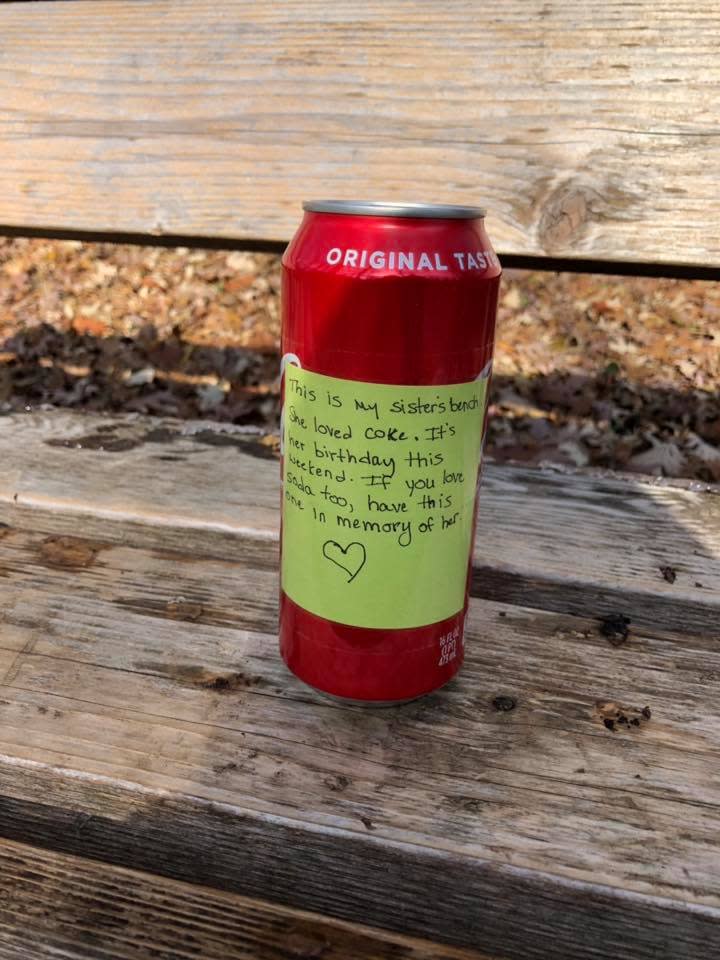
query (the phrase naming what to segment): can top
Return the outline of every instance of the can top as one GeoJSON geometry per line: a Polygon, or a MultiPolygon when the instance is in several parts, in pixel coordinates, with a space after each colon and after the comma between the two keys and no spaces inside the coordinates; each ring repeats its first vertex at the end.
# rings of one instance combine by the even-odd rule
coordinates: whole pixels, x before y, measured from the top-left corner
{"type": "Polygon", "coordinates": [[[485,211],[482,207],[432,203],[337,200],[325,199],[302,202],[303,209],[308,212],[327,213],[362,216],[414,218],[427,219],[481,219],[485,217],[485,211]]]}

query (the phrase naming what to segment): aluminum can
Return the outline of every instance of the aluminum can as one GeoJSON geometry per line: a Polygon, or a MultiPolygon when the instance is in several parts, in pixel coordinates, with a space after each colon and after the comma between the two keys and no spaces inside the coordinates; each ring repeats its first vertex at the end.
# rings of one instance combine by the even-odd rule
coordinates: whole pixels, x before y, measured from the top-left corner
{"type": "Polygon", "coordinates": [[[366,705],[385,705],[415,699],[445,685],[461,668],[482,452],[501,267],[485,232],[483,209],[435,204],[319,201],[303,203],[305,215],[283,258],[282,301],[282,496],[280,650],[288,668],[304,682],[324,694],[366,705]]]}

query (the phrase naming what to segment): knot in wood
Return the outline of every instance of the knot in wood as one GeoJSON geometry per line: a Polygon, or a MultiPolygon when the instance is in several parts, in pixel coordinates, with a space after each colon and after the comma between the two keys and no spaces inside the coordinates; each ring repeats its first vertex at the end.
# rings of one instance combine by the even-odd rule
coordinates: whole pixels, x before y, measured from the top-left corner
{"type": "Polygon", "coordinates": [[[587,193],[576,185],[565,183],[556,188],[545,203],[538,226],[538,241],[542,248],[550,254],[572,247],[587,229],[590,211],[587,193]]]}
{"type": "Polygon", "coordinates": [[[67,536],[55,536],[44,539],[40,545],[40,552],[43,562],[49,566],[73,568],[85,568],[90,566],[95,560],[102,545],[88,540],[67,536]]]}
{"type": "Polygon", "coordinates": [[[495,709],[502,712],[508,712],[516,708],[517,702],[513,697],[506,695],[499,695],[493,699],[492,704],[495,709]]]}

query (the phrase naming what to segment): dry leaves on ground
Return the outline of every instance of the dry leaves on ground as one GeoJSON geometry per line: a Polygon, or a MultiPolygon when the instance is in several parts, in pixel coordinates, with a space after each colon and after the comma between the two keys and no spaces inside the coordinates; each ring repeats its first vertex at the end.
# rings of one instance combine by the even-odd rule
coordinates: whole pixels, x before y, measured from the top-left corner
{"type": "MultiPolygon", "coordinates": [[[[51,403],[80,409],[128,411],[217,419],[277,429],[277,378],[279,341],[279,258],[270,255],[37,240],[0,240],[0,413],[51,403]]],[[[720,283],[507,271],[501,297],[488,452],[494,459],[589,465],[720,482],[720,283]]]]}

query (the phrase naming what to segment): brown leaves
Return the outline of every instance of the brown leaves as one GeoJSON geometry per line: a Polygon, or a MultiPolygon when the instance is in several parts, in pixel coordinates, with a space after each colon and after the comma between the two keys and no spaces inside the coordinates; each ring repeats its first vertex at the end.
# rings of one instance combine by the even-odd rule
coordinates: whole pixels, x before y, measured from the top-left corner
{"type": "Polygon", "coordinates": [[[597,466],[670,476],[688,476],[711,482],[720,480],[720,285],[701,282],[507,272],[501,302],[487,451],[496,459],[597,466]]]}
{"type": "MultiPolygon", "coordinates": [[[[204,418],[277,428],[280,264],[276,256],[238,252],[148,248],[72,242],[0,239],[0,413],[45,403],[76,408],[204,418]]],[[[494,459],[595,466],[720,482],[720,285],[714,283],[506,271],[501,296],[487,451],[494,459]]]]}
{"type": "Polygon", "coordinates": [[[33,240],[1,240],[0,245],[0,413],[45,404],[97,410],[128,411],[184,417],[208,417],[241,423],[274,424],[278,408],[274,385],[277,371],[279,260],[272,256],[33,240]]]}
{"type": "Polygon", "coordinates": [[[277,348],[279,337],[279,316],[277,305],[280,271],[278,258],[264,254],[150,248],[105,244],[16,239],[0,241],[0,329],[6,337],[17,331],[43,322],[63,330],[73,327],[79,335],[136,337],[144,326],[154,326],[160,339],[165,339],[177,327],[189,342],[257,349],[277,348]]]}

